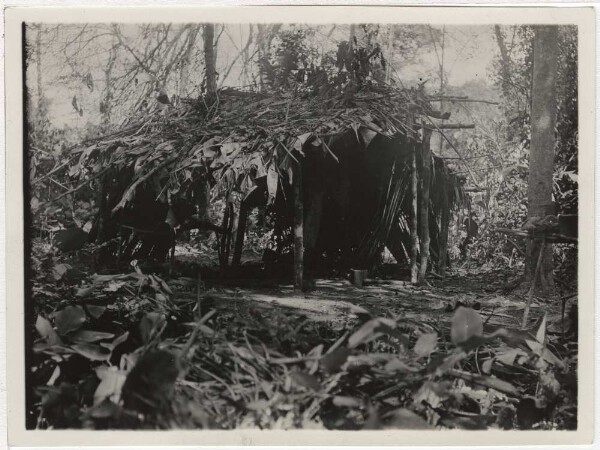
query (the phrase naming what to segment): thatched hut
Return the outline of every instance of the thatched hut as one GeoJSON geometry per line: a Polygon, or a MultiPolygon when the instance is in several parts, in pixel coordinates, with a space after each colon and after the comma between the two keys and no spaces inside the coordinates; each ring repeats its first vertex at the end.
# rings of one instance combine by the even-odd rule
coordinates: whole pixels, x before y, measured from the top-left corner
{"type": "Polygon", "coordinates": [[[275,236],[293,229],[297,284],[301,281],[304,262],[310,267],[324,256],[335,257],[347,267],[369,267],[385,245],[400,263],[412,260],[413,270],[417,265],[416,257],[419,252],[423,275],[433,255],[445,254],[450,211],[460,197],[460,184],[441,159],[431,154],[428,138],[437,127],[434,118],[447,118],[432,109],[429,99],[421,90],[392,88],[388,86],[364,86],[359,90],[326,98],[293,92],[268,96],[231,90],[221,91],[216,101],[210,105],[198,100],[139,114],[112,135],[95,139],[81,147],[80,167],[82,176],[98,183],[98,212],[91,235],[96,242],[105,242],[120,236],[122,241],[110,248],[113,255],[165,257],[178,230],[199,227],[212,229],[222,235],[220,253],[222,265],[239,265],[248,213],[256,206],[267,207],[275,217],[275,236]],[[210,192],[227,203],[222,223],[209,223],[206,213],[210,192]]]}

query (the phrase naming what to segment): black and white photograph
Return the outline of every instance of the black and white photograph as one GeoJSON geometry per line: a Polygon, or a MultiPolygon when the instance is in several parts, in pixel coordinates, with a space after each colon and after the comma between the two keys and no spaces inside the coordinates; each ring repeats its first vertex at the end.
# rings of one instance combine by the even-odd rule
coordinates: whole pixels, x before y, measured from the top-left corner
{"type": "Polygon", "coordinates": [[[572,9],[527,22],[516,11],[495,22],[493,10],[482,20],[456,20],[438,9],[435,20],[402,18],[407,12],[374,20],[356,10],[324,22],[319,7],[287,8],[286,19],[270,20],[269,6],[257,11],[234,6],[235,21],[223,10],[223,21],[198,13],[171,19],[155,9],[151,21],[129,9],[127,19],[96,17],[93,9],[73,19],[33,17],[17,24],[21,76],[17,82],[21,147],[6,150],[20,155],[22,179],[6,191],[22,193],[22,215],[15,215],[21,238],[7,240],[22,252],[20,296],[8,296],[10,328],[24,338],[18,361],[23,386],[16,421],[41,439],[57,430],[204,430],[418,431],[422,437],[457,429],[467,441],[473,429],[507,433],[517,442],[522,431],[575,435],[593,420],[591,369],[582,358],[592,358],[594,316],[593,271],[593,99],[582,109],[582,96],[593,97],[593,85],[581,88],[583,58],[588,57],[585,76],[592,83],[593,40],[582,55],[582,27],[593,23],[593,10],[572,9]],[[18,303],[20,313],[11,316],[10,305],[18,303]]]}

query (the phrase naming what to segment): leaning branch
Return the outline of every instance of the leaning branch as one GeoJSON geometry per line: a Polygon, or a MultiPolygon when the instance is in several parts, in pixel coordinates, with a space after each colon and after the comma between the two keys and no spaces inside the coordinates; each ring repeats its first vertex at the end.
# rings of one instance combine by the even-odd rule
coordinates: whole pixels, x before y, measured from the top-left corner
{"type": "Polygon", "coordinates": [[[460,152],[457,148],[440,128],[439,126],[426,116],[422,117],[426,117],[433,126],[448,143],[453,150],[454,150],[461,160],[465,166],[473,181],[476,186],[480,188],[480,186],[471,169],[460,152]]]}

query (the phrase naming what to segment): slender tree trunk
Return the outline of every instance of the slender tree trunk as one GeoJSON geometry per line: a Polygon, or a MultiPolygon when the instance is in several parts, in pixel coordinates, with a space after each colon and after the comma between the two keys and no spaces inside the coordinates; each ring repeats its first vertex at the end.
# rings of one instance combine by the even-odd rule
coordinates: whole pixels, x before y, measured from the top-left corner
{"type": "Polygon", "coordinates": [[[449,221],[450,219],[448,199],[448,193],[446,189],[443,189],[441,193],[441,204],[439,245],[438,266],[438,271],[441,276],[444,276],[447,264],[448,240],[449,221]]]}
{"type": "Polygon", "coordinates": [[[511,61],[509,53],[504,40],[504,36],[501,29],[499,25],[495,25],[494,30],[500,53],[500,73],[502,80],[502,89],[505,96],[509,96],[510,85],[511,75],[511,61]]]}
{"type": "Polygon", "coordinates": [[[184,54],[181,60],[179,70],[179,85],[178,94],[181,99],[188,96],[189,75],[190,71],[189,70],[192,60],[192,56],[194,52],[196,40],[200,30],[200,24],[191,28],[189,32],[187,46],[184,54]]]}
{"type": "Polygon", "coordinates": [[[302,174],[302,167],[298,165],[293,175],[294,213],[294,289],[299,292],[303,287],[304,269],[304,204],[303,197],[302,174]]]}
{"type": "Polygon", "coordinates": [[[282,24],[265,25],[257,24],[257,39],[259,62],[259,73],[260,91],[264,90],[266,81],[264,76],[266,68],[270,65],[269,58],[271,42],[282,26],[282,24]]]}
{"type": "Polygon", "coordinates": [[[112,108],[113,89],[112,88],[112,73],[116,59],[117,50],[115,37],[113,37],[113,43],[109,53],[107,65],[104,72],[105,78],[105,87],[104,96],[102,101],[101,114],[101,122],[102,126],[105,130],[109,127],[110,123],[112,108]]]}
{"type": "Polygon", "coordinates": [[[419,270],[418,281],[420,283],[424,282],[429,261],[430,245],[429,216],[430,189],[431,173],[431,149],[430,145],[431,131],[425,128],[423,130],[422,155],[422,174],[421,211],[421,222],[420,227],[421,231],[420,240],[421,244],[420,253],[421,258],[419,270]]]}
{"type": "Polygon", "coordinates": [[[410,235],[411,233],[411,282],[416,283],[418,279],[418,256],[419,250],[418,227],[418,182],[419,180],[417,162],[417,152],[419,148],[417,144],[413,144],[413,149],[411,173],[411,177],[412,209],[410,235]]]}
{"type": "Polygon", "coordinates": [[[36,39],[36,61],[37,95],[37,114],[40,115],[41,120],[44,108],[44,99],[42,79],[42,61],[41,38],[42,32],[40,24],[37,28],[36,39]]]}
{"type": "Polygon", "coordinates": [[[205,63],[206,79],[205,77],[206,85],[206,97],[210,101],[216,97],[217,90],[216,71],[216,55],[214,41],[214,30],[215,32],[214,24],[210,23],[204,25],[204,51],[205,63]]]}
{"type": "MultiPolygon", "coordinates": [[[[535,30],[531,114],[531,142],[529,166],[528,195],[528,217],[543,217],[554,213],[552,198],[556,116],[557,112],[556,95],[557,56],[558,50],[558,26],[536,26],[535,30]]],[[[540,269],[540,286],[542,294],[549,295],[553,290],[554,286],[552,274],[553,265],[551,245],[547,245],[543,260],[543,265],[540,269]]],[[[528,247],[528,258],[527,271],[528,279],[532,279],[539,258],[540,242],[531,241],[528,247]]]]}
{"type": "Polygon", "coordinates": [[[387,61],[385,72],[385,83],[390,85],[392,73],[392,65],[394,49],[394,37],[395,25],[388,25],[388,39],[386,53],[385,57],[387,61]]]}

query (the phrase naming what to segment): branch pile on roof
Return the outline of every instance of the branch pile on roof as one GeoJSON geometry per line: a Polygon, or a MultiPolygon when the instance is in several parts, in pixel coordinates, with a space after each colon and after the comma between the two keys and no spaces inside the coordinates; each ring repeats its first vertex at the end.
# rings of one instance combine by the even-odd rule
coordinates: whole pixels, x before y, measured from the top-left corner
{"type": "Polygon", "coordinates": [[[111,207],[114,212],[126,206],[134,197],[136,188],[146,182],[160,180],[157,195],[168,193],[175,195],[200,176],[216,181],[226,190],[235,189],[245,193],[252,189],[256,179],[266,175],[271,167],[279,175],[287,173],[293,163],[303,156],[302,148],[307,142],[351,130],[368,141],[376,134],[390,137],[399,133],[418,141],[418,135],[410,124],[414,117],[423,114],[434,114],[425,95],[419,90],[402,90],[384,86],[370,86],[352,95],[342,94],[332,98],[297,96],[292,93],[266,96],[230,90],[222,91],[217,104],[210,108],[200,102],[184,102],[177,107],[170,106],[130,120],[122,129],[111,135],[95,139],[91,144],[80,148],[81,155],[77,165],[70,170],[72,175],[79,174],[84,180],[107,168],[123,169],[127,167],[133,170],[133,176],[119,201],[111,207]]]}

